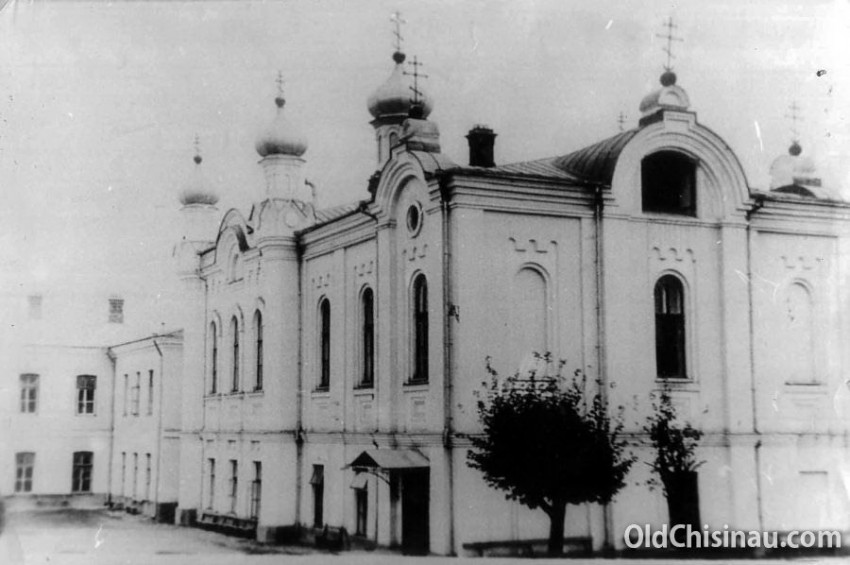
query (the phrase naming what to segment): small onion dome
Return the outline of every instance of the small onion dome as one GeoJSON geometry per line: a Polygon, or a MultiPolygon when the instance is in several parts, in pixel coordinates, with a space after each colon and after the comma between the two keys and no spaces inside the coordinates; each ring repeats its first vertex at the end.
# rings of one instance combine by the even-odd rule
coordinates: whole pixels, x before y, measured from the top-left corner
{"type": "Polygon", "coordinates": [[[276,116],[272,123],[257,139],[255,146],[256,150],[260,156],[264,157],[272,155],[287,155],[299,157],[306,152],[308,145],[306,138],[285,116],[283,109],[286,100],[279,95],[275,100],[278,109],[276,116]]]}
{"type": "MultiPolygon", "coordinates": [[[[404,62],[406,58],[405,54],[397,51],[393,55],[395,66],[390,76],[384,84],[377,88],[369,98],[367,102],[368,111],[375,119],[386,118],[393,118],[406,119],[410,114],[413,92],[404,77],[404,62]]],[[[426,119],[433,109],[433,103],[429,96],[420,89],[421,118],[426,119]]]]}
{"type": "Polygon", "coordinates": [[[660,77],[661,87],[646,95],[641,102],[639,109],[642,114],[647,115],[653,113],[659,109],[663,109],[686,110],[690,105],[689,98],[685,90],[676,84],[677,77],[675,73],[670,70],[666,70],[660,77]]]}
{"type": "Polygon", "coordinates": [[[802,147],[795,140],[789,148],[788,154],[779,155],[770,166],[771,190],[793,185],[812,186],[820,186],[821,182],[815,162],[811,157],[801,155],[802,147]]]}
{"type": "Polygon", "coordinates": [[[202,159],[201,155],[195,154],[194,161],[196,166],[190,179],[182,190],[179,196],[179,201],[183,206],[187,206],[195,204],[214,205],[218,202],[219,196],[207,181],[201,167],[202,159]]]}

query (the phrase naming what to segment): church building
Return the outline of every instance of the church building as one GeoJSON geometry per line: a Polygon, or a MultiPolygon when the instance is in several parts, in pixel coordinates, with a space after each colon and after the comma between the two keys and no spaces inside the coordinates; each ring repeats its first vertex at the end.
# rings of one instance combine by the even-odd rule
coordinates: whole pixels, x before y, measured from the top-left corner
{"type": "Polygon", "coordinates": [[[565,375],[577,370],[606,384],[611,405],[623,405],[637,457],[629,483],[612,504],[568,508],[566,534],[597,549],[610,545],[621,549],[627,525],[668,522],[663,495],[644,485],[651,453],[640,425],[651,412],[650,394],[669,383],[679,412],[705,433],[699,449],[698,499],[701,523],[744,530],[850,529],[850,489],[847,454],[850,305],[840,290],[846,284],[850,206],[820,184],[797,143],[775,165],[771,191],[754,190],[729,145],[700,121],[672,70],[640,103],[640,120],[634,127],[579,150],[514,164],[494,164],[495,132],[482,125],[469,131],[469,163],[463,165],[442,153],[438,124],[428,119],[435,103],[417,84],[412,93],[404,73],[406,54],[396,51],[390,76],[368,100],[378,157],[366,200],[331,208],[317,208],[314,187],[303,178],[308,142],[286,117],[294,111],[279,94],[274,120],[255,142],[265,177],[265,195],[246,215],[234,209],[219,217],[216,190],[204,179],[199,155],[194,178],[180,195],[185,232],[175,251],[185,299],[177,516],[180,521],[255,533],[259,540],[330,536],[344,529],[353,539],[412,552],[457,555],[475,552],[479,544],[546,538],[549,524],[545,514],[506,500],[466,464],[469,436],[480,432],[475,394],[486,377],[485,358],[504,375],[535,367],[534,351],[566,360],[565,375]]]}

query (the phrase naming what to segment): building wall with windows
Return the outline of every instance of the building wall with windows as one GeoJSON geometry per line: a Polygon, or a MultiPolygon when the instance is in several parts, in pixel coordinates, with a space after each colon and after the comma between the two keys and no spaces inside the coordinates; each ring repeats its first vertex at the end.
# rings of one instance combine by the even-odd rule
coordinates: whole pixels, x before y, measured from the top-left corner
{"type": "Polygon", "coordinates": [[[181,379],[183,359],[182,332],[155,335],[110,347],[109,352],[114,360],[115,387],[112,407],[114,423],[111,446],[111,472],[110,491],[112,505],[133,512],[139,512],[165,522],[174,522],[179,484],[179,456],[181,421],[180,415],[182,387],[181,379]]]}
{"type": "Polygon", "coordinates": [[[12,505],[28,506],[37,500],[46,505],[64,499],[77,506],[104,502],[108,493],[109,449],[111,433],[112,367],[102,347],[68,347],[30,344],[14,349],[13,371],[4,375],[2,438],[3,475],[0,491],[12,497],[12,505]],[[26,464],[27,470],[20,470],[21,453],[28,453],[26,464]]]}
{"type": "Polygon", "coordinates": [[[0,415],[0,492],[12,497],[11,505],[58,504],[88,505],[105,503],[109,494],[113,409],[114,365],[108,354],[108,345],[128,340],[146,323],[145,302],[133,293],[116,293],[103,289],[100,283],[53,286],[22,280],[7,284],[1,300],[8,324],[4,324],[2,339],[4,354],[0,362],[0,415]],[[19,471],[19,458],[27,462],[19,471]]]}
{"type": "MultiPolygon", "coordinates": [[[[281,118],[256,142],[267,181],[265,196],[246,216],[231,210],[207,239],[182,244],[181,272],[203,309],[186,319],[198,355],[188,357],[183,396],[196,420],[183,430],[189,450],[181,450],[181,473],[201,478],[180,494],[181,516],[224,527],[256,531],[261,539],[275,539],[291,529],[310,539],[342,527],[358,540],[418,552],[461,554],[476,544],[546,538],[547,516],[506,500],[465,464],[471,435],[480,432],[475,405],[490,363],[501,375],[555,370],[535,353],[549,352],[565,374],[583,373],[593,384],[598,378],[612,407],[622,406],[638,463],[614,504],[569,507],[565,533],[598,547],[623,544],[620,533],[629,523],[666,523],[668,511],[662,494],[646,486],[651,451],[641,428],[661,387],[669,386],[680,415],[704,431],[696,489],[701,522],[740,529],[849,529],[845,437],[848,427],[847,354],[840,345],[848,334],[847,301],[838,291],[845,277],[850,205],[800,188],[760,192],[749,186],[737,158],[721,138],[700,123],[675,79],[645,98],[637,126],[591,146],[553,158],[499,166],[484,162],[460,167],[440,152],[438,126],[427,119],[431,103],[427,98],[414,117],[397,109],[392,77],[377,99],[369,99],[380,157],[367,201],[320,210],[302,175],[304,140],[281,118]],[[256,386],[257,360],[262,360],[263,387],[256,386]],[[262,348],[254,323],[262,315],[262,348]]],[[[187,221],[204,204],[183,200],[187,221]]],[[[492,148],[470,147],[472,155],[492,154],[492,148]]]]}

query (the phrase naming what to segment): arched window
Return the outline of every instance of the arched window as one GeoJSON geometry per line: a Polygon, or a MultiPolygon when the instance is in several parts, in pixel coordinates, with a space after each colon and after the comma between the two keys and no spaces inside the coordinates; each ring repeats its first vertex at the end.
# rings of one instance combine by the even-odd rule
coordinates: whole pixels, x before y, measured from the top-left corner
{"type": "Polygon", "coordinates": [[[793,283],[787,289],[784,302],[785,325],[783,329],[781,351],[777,353],[783,360],[782,364],[786,373],[786,382],[807,383],[816,381],[814,357],[814,328],[813,303],[811,294],[808,288],[800,283],[793,283]]]}
{"type": "Polygon", "coordinates": [[[696,163],[684,155],[671,151],[660,151],[644,157],[641,164],[642,194],[642,207],[643,211],[668,213],[692,216],[696,216],[696,163]]]}
{"type": "Polygon", "coordinates": [[[319,310],[320,360],[320,370],[319,389],[328,389],[330,382],[330,367],[331,313],[329,300],[323,299],[320,304],[319,310]]]}
{"type": "Polygon", "coordinates": [[[684,294],[682,282],[676,277],[672,275],[664,275],[657,281],[654,292],[655,308],[656,358],[657,372],[658,378],[686,378],[685,355],[685,327],[684,294]]]}
{"type": "Polygon", "coordinates": [[[428,315],[428,295],[426,276],[419,274],[414,281],[412,291],[412,354],[413,368],[412,381],[424,383],[428,381],[429,376],[428,349],[429,326],[428,315]]]}
{"type": "Polygon", "coordinates": [[[362,335],[362,365],[361,386],[368,387],[373,385],[374,381],[374,297],[373,292],[369,287],[362,292],[361,303],[362,335]]]}
{"type": "Polygon", "coordinates": [[[242,279],[241,272],[241,257],[238,251],[234,251],[231,257],[230,262],[230,271],[229,275],[230,281],[236,281],[242,279]]]}
{"type": "Polygon", "coordinates": [[[521,372],[538,371],[544,368],[535,358],[534,354],[542,355],[548,352],[549,347],[548,332],[548,320],[549,314],[546,281],[540,271],[534,268],[525,267],[519,270],[514,278],[511,302],[511,339],[515,361],[520,363],[521,372]]]}
{"type": "Polygon", "coordinates": [[[236,393],[239,389],[239,371],[240,355],[239,330],[237,317],[235,316],[231,320],[232,344],[232,384],[231,391],[236,393]]]}
{"type": "Polygon", "coordinates": [[[210,344],[211,342],[210,354],[211,380],[210,393],[214,395],[217,391],[218,381],[218,345],[217,330],[215,322],[210,323],[210,344]]]}
{"type": "Polygon", "coordinates": [[[254,317],[255,356],[255,385],[254,390],[258,391],[263,389],[263,364],[264,360],[263,345],[263,324],[261,311],[257,310],[254,317]]]}

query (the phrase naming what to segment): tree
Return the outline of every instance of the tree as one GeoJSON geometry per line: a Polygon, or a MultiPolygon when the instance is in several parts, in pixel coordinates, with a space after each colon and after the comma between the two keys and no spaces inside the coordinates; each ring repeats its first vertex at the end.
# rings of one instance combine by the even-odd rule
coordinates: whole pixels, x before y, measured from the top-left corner
{"type": "MultiPolygon", "coordinates": [[[[478,394],[477,410],[484,432],[470,437],[474,449],[468,453],[468,465],[482,472],[485,480],[492,487],[504,491],[507,499],[515,500],[532,509],[541,508],[551,519],[547,554],[558,557],[563,551],[564,528],[567,504],[608,503],[625,484],[625,477],[635,458],[625,453],[626,442],[622,436],[622,407],[614,418],[609,414],[601,385],[589,394],[587,379],[579,369],[570,378],[562,375],[564,361],[559,362],[555,375],[517,374],[501,380],[487,358],[487,367],[491,382],[483,382],[485,394],[478,394]]],[[[545,362],[547,374],[551,366],[550,355],[536,356],[545,362]]]]}
{"type": "Polygon", "coordinates": [[[696,450],[704,432],[695,428],[688,422],[680,422],[676,408],[672,402],[670,384],[665,382],[657,395],[653,395],[653,413],[647,421],[644,428],[655,451],[655,457],[649,464],[657,478],[650,479],[650,486],[656,486],[660,483],[667,502],[670,526],[681,524],[699,528],[699,502],[697,484],[697,469],[705,462],[696,458],[696,450]]]}

